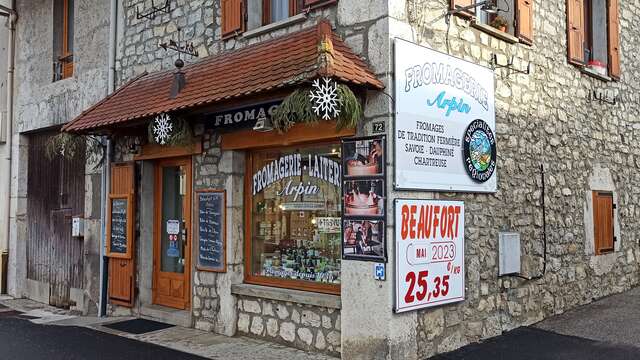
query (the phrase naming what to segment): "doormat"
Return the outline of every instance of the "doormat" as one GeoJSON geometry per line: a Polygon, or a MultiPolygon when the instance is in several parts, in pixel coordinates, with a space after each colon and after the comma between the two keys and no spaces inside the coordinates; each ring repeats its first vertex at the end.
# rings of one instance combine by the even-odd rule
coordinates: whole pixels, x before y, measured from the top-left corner
{"type": "Polygon", "coordinates": [[[9,311],[4,311],[0,312],[0,317],[15,317],[21,314],[22,314],[22,312],[14,310],[7,310],[9,311]]]}
{"type": "Polygon", "coordinates": [[[159,322],[143,319],[135,319],[103,325],[103,326],[108,328],[133,334],[141,334],[173,327],[174,325],[167,324],[159,322]]]}

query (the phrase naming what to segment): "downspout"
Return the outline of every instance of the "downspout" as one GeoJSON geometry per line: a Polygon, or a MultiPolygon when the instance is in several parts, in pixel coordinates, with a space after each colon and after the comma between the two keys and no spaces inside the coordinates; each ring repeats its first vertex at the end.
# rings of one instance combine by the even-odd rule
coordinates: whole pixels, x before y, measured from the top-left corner
{"type": "Polygon", "coordinates": [[[10,237],[11,203],[12,154],[13,119],[14,77],[14,69],[15,63],[14,59],[15,45],[15,30],[18,17],[17,12],[14,10],[16,1],[12,0],[11,8],[0,5],[0,11],[5,12],[0,15],[8,17],[8,26],[10,32],[8,42],[7,83],[7,97],[6,140],[5,144],[7,170],[6,201],[4,205],[5,217],[4,229],[1,229],[5,236],[0,238],[0,253],[2,268],[0,268],[0,293],[7,293],[7,282],[9,242],[10,237]]]}
{"type": "MultiPolygon", "coordinates": [[[[103,144],[106,144],[105,157],[102,170],[101,205],[101,238],[100,253],[101,257],[100,270],[100,277],[101,281],[99,307],[99,316],[103,317],[107,315],[108,274],[108,259],[106,256],[106,213],[107,195],[110,188],[110,167],[112,156],[112,140],[107,136],[103,136],[103,144]]],[[[108,78],[108,94],[115,92],[115,67],[117,48],[117,32],[118,10],[118,0],[110,0],[110,18],[109,41],[108,78]]]]}

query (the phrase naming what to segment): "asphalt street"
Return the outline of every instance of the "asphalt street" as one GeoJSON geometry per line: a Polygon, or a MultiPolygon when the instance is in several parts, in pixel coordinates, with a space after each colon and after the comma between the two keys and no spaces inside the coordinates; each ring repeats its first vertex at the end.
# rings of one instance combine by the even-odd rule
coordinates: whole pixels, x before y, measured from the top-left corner
{"type": "Polygon", "coordinates": [[[194,360],[206,359],[163,347],[81,327],[45,325],[32,324],[29,320],[19,318],[15,312],[9,313],[0,313],[0,360],[58,360],[113,359],[194,360]]]}
{"type": "Polygon", "coordinates": [[[552,317],[532,326],[519,328],[480,343],[469,345],[458,350],[431,358],[431,360],[573,360],[632,360],[640,359],[640,286],[626,292],[607,297],[557,316],[552,317]]]}

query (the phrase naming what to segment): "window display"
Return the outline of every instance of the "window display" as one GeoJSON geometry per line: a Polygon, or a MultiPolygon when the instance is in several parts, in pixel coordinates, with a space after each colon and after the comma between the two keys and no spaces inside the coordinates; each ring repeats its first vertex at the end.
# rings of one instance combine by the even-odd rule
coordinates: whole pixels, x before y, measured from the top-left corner
{"type": "Polygon", "coordinates": [[[283,149],[262,150],[252,153],[249,195],[251,199],[251,251],[250,278],[256,281],[266,280],[272,285],[274,280],[282,280],[282,286],[307,289],[320,288],[337,291],[337,287],[340,283],[341,233],[341,176],[342,172],[340,148],[339,144],[307,146],[283,149]]]}

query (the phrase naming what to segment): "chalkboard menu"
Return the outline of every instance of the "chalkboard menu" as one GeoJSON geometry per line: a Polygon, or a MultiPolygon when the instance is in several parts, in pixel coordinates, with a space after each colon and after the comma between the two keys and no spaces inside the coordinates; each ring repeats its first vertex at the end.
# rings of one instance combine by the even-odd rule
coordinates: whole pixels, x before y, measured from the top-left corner
{"type": "Polygon", "coordinates": [[[226,195],[224,190],[203,190],[197,192],[197,203],[198,223],[197,227],[198,241],[198,245],[197,266],[199,270],[222,272],[226,272],[226,258],[225,227],[226,195]]]}
{"type": "Polygon", "coordinates": [[[128,198],[111,198],[109,234],[109,251],[111,255],[124,255],[128,254],[128,209],[128,198]]]}

